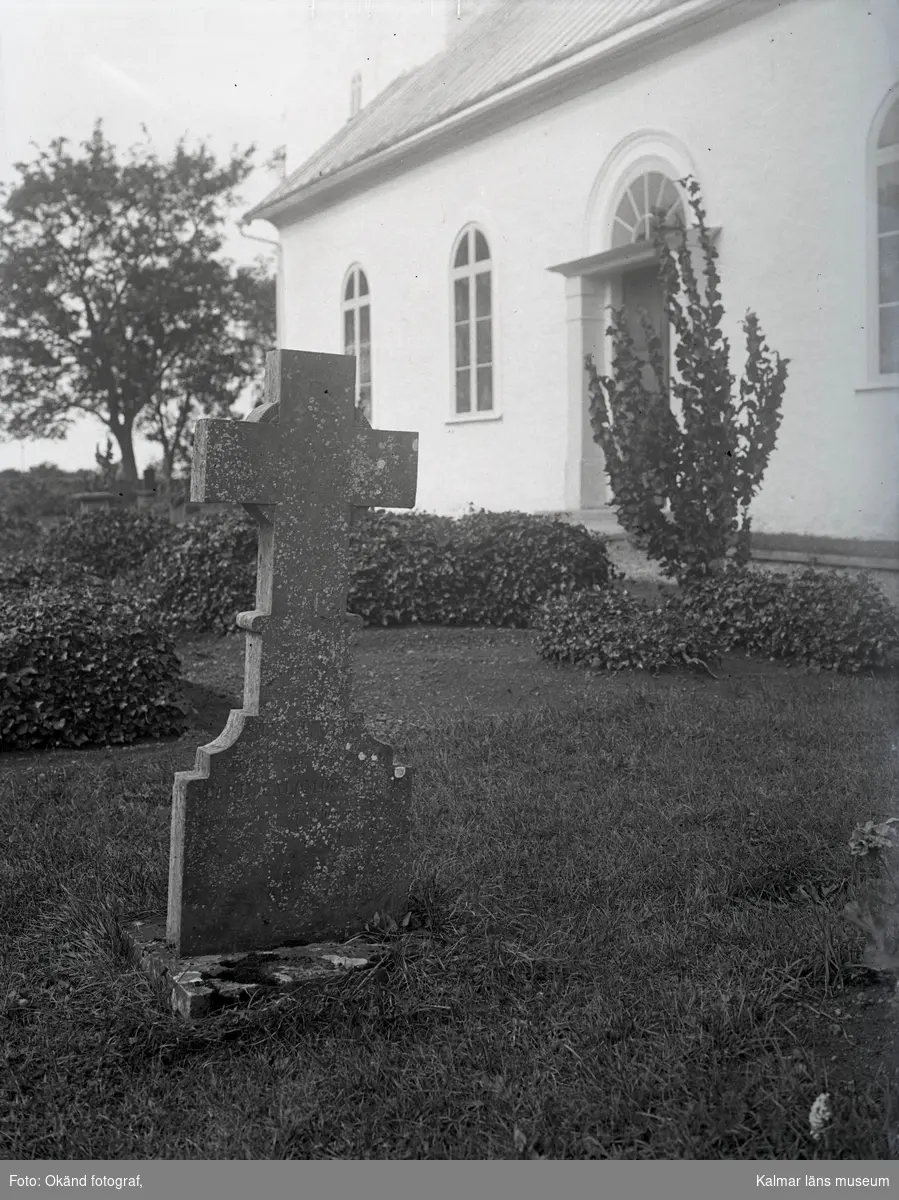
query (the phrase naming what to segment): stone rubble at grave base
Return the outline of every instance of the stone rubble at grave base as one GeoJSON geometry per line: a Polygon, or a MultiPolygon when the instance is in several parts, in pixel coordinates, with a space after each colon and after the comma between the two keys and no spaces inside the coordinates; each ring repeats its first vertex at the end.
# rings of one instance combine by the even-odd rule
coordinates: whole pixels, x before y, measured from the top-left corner
{"type": "Polygon", "coordinates": [[[168,997],[172,1010],[186,1019],[200,1018],[225,1007],[238,1006],[260,998],[284,994],[303,987],[324,985],[351,972],[360,972],[376,966],[386,953],[386,947],[369,941],[328,942],[297,946],[285,946],[259,952],[247,952],[178,958],[165,940],[165,921],[161,919],[131,920],[122,923],[122,931],[132,959],[168,997]]]}

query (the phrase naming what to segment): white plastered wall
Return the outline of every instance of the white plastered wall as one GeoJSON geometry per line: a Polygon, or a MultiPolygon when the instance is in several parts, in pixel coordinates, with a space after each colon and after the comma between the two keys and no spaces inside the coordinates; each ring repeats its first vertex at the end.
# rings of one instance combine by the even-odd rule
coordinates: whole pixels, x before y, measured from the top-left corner
{"type": "Polygon", "coordinates": [[[614,164],[632,138],[654,132],[683,149],[700,181],[710,223],[721,227],[719,268],[735,368],[742,364],[740,321],[747,308],[756,310],[770,344],[791,360],[783,424],[762,493],[754,505],[756,530],[842,537],[898,538],[899,386],[870,377],[867,358],[869,212],[867,150],[870,126],[898,72],[899,7],[886,0],[795,0],[764,17],[683,48],[669,57],[364,192],[283,229],[283,345],[294,349],[341,350],[340,285],[350,262],[362,264],[372,295],[374,421],[383,428],[418,429],[421,436],[419,506],[448,513],[469,503],[493,509],[556,510],[568,507],[565,489],[570,420],[565,281],[546,269],[599,248],[595,221],[605,219],[621,181],[614,164]],[[463,421],[452,418],[449,263],[453,241],[468,222],[477,222],[489,239],[493,259],[498,408],[494,419],[463,421]]]}

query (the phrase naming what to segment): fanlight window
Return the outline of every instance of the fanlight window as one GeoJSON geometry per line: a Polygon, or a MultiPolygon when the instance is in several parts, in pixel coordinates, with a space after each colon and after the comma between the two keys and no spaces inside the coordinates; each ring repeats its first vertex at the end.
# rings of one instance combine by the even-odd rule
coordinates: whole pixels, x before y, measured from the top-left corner
{"type": "Polygon", "coordinates": [[[491,262],[488,242],[480,230],[472,227],[464,232],[455,252],[453,264],[454,407],[457,415],[478,412],[490,412],[493,408],[493,360],[491,262]]]}
{"type": "Polygon", "coordinates": [[[344,353],[355,356],[357,364],[355,398],[357,407],[361,409],[367,419],[371,421],[372,413],[371,346],[370,296],[367,278],[360,267],[356,266],[350,270],[345,283],[342,306],[343,313],[344,353]]]}
{"type": "Polygon", "coordinates": [[[651,240],[651,222],[654,215],[660,216],[667,223],[678,217],[683,220],[684,215],[683,204],[673,181],[659,171],[648,171],[636,178],[624,192],[613,219],[612,238],[612,249],[651,240]]]}
{"type": "Polygon", "coordinates": [[[899,374],[899,97],[897,97],[884,118],[877,141],[876,157],[877,227],[877,336],[878,368],[881,375],[899,374]]]}

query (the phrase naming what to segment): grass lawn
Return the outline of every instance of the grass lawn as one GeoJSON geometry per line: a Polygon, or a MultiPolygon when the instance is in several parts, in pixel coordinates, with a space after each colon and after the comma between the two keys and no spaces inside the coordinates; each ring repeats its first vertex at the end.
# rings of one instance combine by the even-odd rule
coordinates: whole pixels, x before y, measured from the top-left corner
{"type": "Polygon", "coordinates": [[[196,639],[180,647],[194,712],[190,733],[168,745],[0,756],[0,921],[5,1064],[0,1102],[0,1157],[9,1159],[226,1158],[888,1158],[895,1152],[897,1083],[892,982],[860,966],[863,937],[839,916],[845,902],[861,896],[875,869],[847,849],[855,823],[897,811],[896,683],[885,679],[847,679],[729,660],[717,680],[698,675],[608,677],[539,662],[527,631],[416,628],[363,631],[357,651],[357,698],[372,727],[417,768],[412,856],[415,876],[409,928],[393,939],[385,970],[185,1025],[168,1013],[145,979],[125,962],[109,910],[117,903],[136,913],[164,908],[172,770],[192,766],[195,745],[217,734],[241,692],[242,638],[196,639]],[[810,1137],[809,1109],[828,1092],[834,1121],[817,1142],[810,1137]]]}

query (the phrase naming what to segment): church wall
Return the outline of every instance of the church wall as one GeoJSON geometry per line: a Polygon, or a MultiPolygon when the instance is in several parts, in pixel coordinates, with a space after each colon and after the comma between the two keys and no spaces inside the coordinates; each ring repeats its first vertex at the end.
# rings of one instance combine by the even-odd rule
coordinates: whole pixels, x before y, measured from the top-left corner
{"type": "Polygon", "coordinates": [[[889,47],[899,45],[899,22],[889,0],[799,0],[757,20],[692,46],[607,85],[407,173],[283,230],[284,346],[338,352],[341,347],[340,288],[346,268],[356,260],[366,269],[372,292],[374,424],[386,427],[421,431],[419,507],[448,513],[466,505],[544,511],[565,508],[567,359],[565,284],[546,268],[606,247],[587,245],[586,218],[593,184],[621,140],[641,130],[662,131],[687,148],[702,186],[710,223],[722,227],[719,265],[736,371],[742,366],[741,316],[749,306],[757,311],[770,344],[792,360],[778,446],[754,509],[756,530],[836,537],[898,538],[895,465],[899,458],[899,389],[874,386],[865,371],[866,143],[871,120],[899,70],[889,47]],[[499,406],[497,420],[461,421],[451,419],[450,257],[454,239],[469,220],[482,225],[493,252],[499,406]]]}

